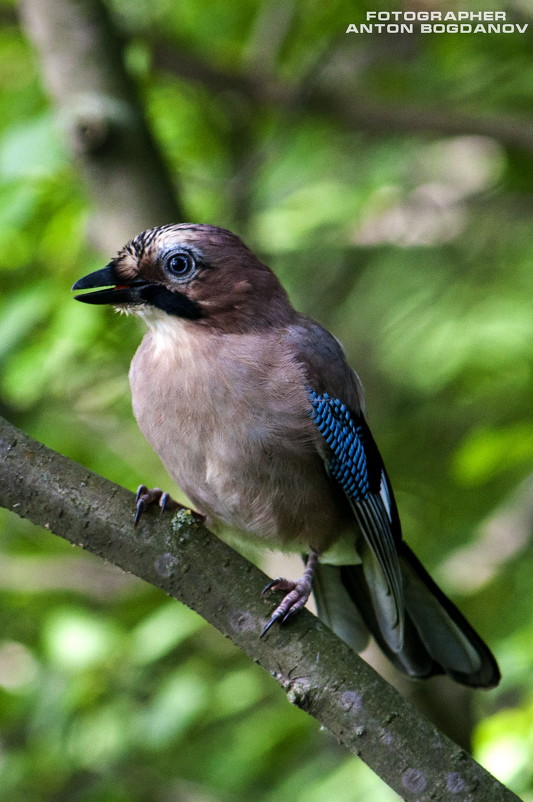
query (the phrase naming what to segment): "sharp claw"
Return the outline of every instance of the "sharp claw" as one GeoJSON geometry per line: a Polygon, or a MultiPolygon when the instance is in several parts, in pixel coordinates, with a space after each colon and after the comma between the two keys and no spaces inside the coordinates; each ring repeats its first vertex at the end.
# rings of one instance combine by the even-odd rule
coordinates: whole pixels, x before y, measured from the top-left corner
{"type": "Polygon", "coordinates": [[[159,501],[160,511],[160,515],[162,515],[167,507],[170,497],[168,492],[164,492],[161,496],[160,500],[159,501]]]}
{"type": "Polygon", "coordinates": [[[142,514],[146,508],[146,505],[142,498],[137,497],[137,501],[136,508],[134,519],[134,527],[136,527],[139,521],[142,514]]]}
{"type": "Polygon", "coordinates": [[[283,579],[280,578],[272,580],[262,589],[261,593],[262,596],[268,593],[278,582],[283,581],[281,580],[283,579]]]}
{"type": "Polygon", "coordinates": [[[275,614],[271,617],[271,618],[263,628],[261,632],[259,637],[262,638],[278,620],[279,616],[275,614]]]}
{"type": "Polygon", "coordinates": [[[285,623],[289,618],[301,609],[301,607],[297,607],[299,608],[294,608],[289,609],[283,617],[281,617],[280,624],[281,625],[285,623]]]}
{"type": "Polygon", "coordinates": [[[300,611],[304,606],[308,598],[307,594],[305,597],[297,598],[289,604],[289,608],[285,610],[287,597],[285,599],[279,607],[277,608],[272,616],[261,632],[259,637],[262,638],[275,623],[279,621],[280,625],[284,624],[288,619],[300,611]]]}
{"type": "Polygon", "coordinates": [[[141,483],[137,489],[135,498],[136,508],[134,519],[134,527],[136,527],[141,517],[148,505],[152,503],[161,497],[161,491],[157,488],[150,489],[141,483]]]}
{"type": "Polygon", "coordinates": [[[144,485],[142,484],[137,487],[135,500],[136,504],[138,503],[140,499],[142,494],[148,492],[148,488],[144,485]]]}

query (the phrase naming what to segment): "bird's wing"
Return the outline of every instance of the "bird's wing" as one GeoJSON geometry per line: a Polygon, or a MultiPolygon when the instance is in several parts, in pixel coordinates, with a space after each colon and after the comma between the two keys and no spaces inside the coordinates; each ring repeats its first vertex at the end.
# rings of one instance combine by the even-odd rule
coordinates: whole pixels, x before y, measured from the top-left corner
{"type": "Polygon", "coordinates": [[[395,652],[400,651],[403,644],[404,622],[404,590],[397,545],[401,540],[400,524],[389,481],[378,450],[363,416],[351,410],[338,398],[309,389],[308,394],[311,418],[321,436],[324,447],[320,449],[329,475],[343,490],[349,502],[363,538],[358,545],[364,571],[380,626],[390,648],[395,652]]]}

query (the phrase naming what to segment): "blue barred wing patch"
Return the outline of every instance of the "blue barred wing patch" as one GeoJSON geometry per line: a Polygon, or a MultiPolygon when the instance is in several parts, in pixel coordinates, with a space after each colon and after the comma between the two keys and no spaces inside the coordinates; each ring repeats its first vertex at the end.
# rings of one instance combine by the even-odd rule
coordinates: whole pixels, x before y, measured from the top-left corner
{"type": "Polygon", "coordinates": [[[332,452],[332,456],[328,459],[328,467],[331,475],[340,485],[348,497],[355,501],[360,502],[367,498],[369,491],[369,481],[366,456],[364,447],[362,427],[356,424],[346,406],[338,399],[332,398],[326,393],[320,395],[309,389],[308,394],[312,407],[311,418],[332,452]]]}

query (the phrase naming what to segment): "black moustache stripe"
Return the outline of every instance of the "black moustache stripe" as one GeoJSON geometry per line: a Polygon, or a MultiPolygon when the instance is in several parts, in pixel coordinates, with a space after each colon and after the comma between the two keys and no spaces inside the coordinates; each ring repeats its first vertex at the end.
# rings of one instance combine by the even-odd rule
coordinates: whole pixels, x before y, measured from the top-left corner
{"type": "Polygon", "coordinates": [[[202,317],[202,313],[200,305],[179,292],[172,292],[166,288],[157,284],[149,284],[139,290],[139,296],[146,302],[160,309],[166,313],[191,320],[196,320],[202,317]]]}

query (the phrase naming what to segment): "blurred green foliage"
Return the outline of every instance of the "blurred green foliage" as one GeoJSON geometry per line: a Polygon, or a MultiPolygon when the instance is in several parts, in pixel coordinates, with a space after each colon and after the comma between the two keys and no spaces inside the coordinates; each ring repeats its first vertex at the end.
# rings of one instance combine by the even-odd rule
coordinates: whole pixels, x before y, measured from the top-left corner
{"type": "MultiPolygon", "coordinates": [[[[480,722],[474,737],[477,758],[526,800],[533,800],[532,744],[533,562],[531,543],[531,500],[523,490],[533,465],[533,290],[532,155],[488,135],[403,135],[383,129],[373,134],[351,129],[333,109],[325,115],[306,108],[306,90],[312,83],[401,109],[403,104],[430,107],[451,118],[462,112],[494,121],[508,113],[519,114],[530,128],[533,97],[532,36],[345,36],[347,22],[360,22],[375,3],[258,2],[139,0],[113,0],[114,20],[128,40],[126,58],[163,151],[179,181],[190,219],[233,227],[278,272],[298,307],[316,317],[342,339],[367,388],[369,417],[395,485],[407,539],[437,578],[460,595],[460,607],[493,646],[505,675],[499,690],[476,698],[480,722]],[[253,102],[236,91],[193,82],[156,67],[159,44],[223,70],[293,84],[301,101],[286,107],[253,102]],[[489,538],[487,524],[506,503],[523,528],[489,538]],[[466,547],[469,583],[454,582],[453,554],[466,547]]],[[[290,708],[278,687],[189,611],[2,510],[0,582],[0,802],[147,802],[235,800],[314,802],[396,799],[356,758],[348,757],[300,711],[290,708]]],[[[126,370],[141,333],[135,321],[71,302],[69,285],[113,256],[93,253],[85,240],[91,208],[41,84],[38,65],[6,1],[0,3],[0,411],[39,440],[129,488],[145,482],[176,492],[135,426],[130,409],[126,370]]],[[[508,13],[533,25],[530,6],[508,0],[508,13]]],[[[475,6],[498,10],[502,4],[487,0],[475,6]]]]}

